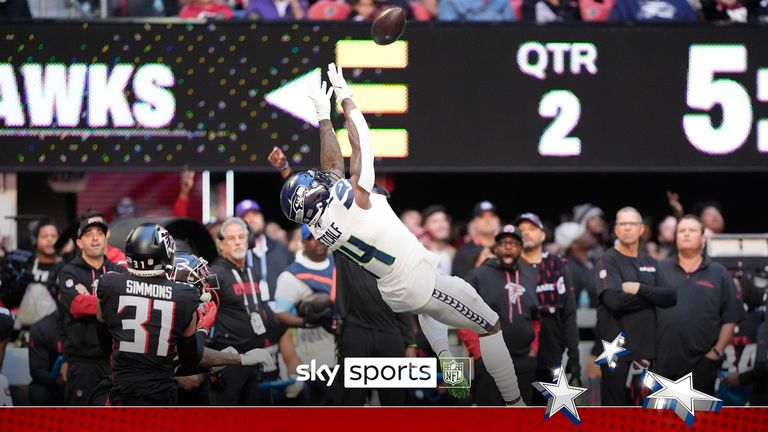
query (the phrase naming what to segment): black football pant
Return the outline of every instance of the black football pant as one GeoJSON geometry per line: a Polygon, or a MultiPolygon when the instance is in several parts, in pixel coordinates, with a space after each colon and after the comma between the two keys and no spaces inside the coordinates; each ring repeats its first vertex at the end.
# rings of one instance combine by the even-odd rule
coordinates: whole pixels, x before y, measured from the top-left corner
{"type": "MultiPolygon", "coordinates": [[[[344,325],[342,333],[337,342],[337,349],[340,355],[339,363],[340,367],[334,386],[340,394],[339,399],[339,404],[349,406],[360,406],[364,405],[371,389],[361,388],[344,388],[343,363],[345,357],[403,357],[405,351],[404,340],[401,334],[395,330],[379,330],[348,323],[344,325]]],[[[404,389],[376,389],[382,406],[404,406],[406,393],[404,389]]]]}

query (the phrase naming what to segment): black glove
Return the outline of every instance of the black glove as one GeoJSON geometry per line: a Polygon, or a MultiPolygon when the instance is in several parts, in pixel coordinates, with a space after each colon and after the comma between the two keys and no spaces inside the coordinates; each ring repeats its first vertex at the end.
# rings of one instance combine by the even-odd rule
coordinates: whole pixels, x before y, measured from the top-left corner
{"type": "Polygon", "coordinates": [[[580,378],[581,372],[581,368],[579,363],[578,358],[569,358],[566,367],[566,374],[569,380],[569,385],[577,387],[581,387],[582,383],[580,378]]]}

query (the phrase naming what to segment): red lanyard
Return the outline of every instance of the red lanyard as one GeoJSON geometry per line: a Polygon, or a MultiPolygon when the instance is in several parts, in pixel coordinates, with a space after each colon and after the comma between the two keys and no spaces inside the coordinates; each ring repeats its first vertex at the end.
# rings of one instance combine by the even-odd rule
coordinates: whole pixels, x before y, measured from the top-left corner
{"type": "Polygon", "coordinates": [[[519,271],[516,270],[515,275],[515,285],[512,287],[511,280],[510,272],[505,270],[507,282],[508,299],[509,313],[509,321],[513,323],[513,304],[516,303],[518,308],[518,314],[522,314],[522,300],[518,297],[521,293],[519,291],[519,271]]]}

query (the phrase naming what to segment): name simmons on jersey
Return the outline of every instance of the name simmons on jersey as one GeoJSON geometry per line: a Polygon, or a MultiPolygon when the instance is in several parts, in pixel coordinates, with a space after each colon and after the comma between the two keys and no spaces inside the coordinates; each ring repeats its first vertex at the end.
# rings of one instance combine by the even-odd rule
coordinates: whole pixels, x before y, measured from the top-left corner
{"type": "Polygon", "coordinates": [[[126,280],[126,294],[133,294],[143,296],[147,296],[166,299],[172,299],[172,287],[163,285],[153,284],[131,280],[126,280]]]}

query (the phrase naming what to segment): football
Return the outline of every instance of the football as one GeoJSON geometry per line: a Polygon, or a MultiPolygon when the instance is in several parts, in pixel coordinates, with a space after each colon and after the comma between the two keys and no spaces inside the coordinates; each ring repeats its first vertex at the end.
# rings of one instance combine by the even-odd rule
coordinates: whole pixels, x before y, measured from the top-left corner
{"type": "Polygon", "coordinates": [[[386,10],[377,17],[373,23],[371,31],[372,37],[376,44],[381,45],[388,45],[395,41],[403,34],[406,24],[406,15],[403,9],[398,7],[394,7],[386,10]]]}

